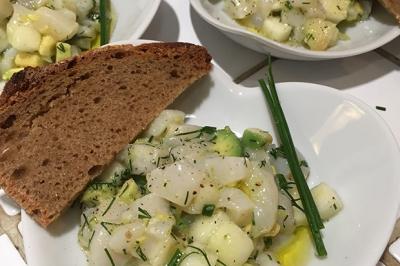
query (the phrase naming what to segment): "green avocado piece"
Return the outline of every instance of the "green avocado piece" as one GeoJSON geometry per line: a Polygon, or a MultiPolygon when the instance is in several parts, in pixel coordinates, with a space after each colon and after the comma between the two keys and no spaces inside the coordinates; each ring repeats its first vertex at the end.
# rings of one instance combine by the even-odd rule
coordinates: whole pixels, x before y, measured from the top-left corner
{"type": "Polygon", "coordinates": [[[130,179],[129,178],[119,190],[118,195],[119,199],[126,203],[130,203],[134,201],[136,198],[139,190],[137,185],[134,180],[130,179]]]}
{"type": "Polygon", "coordinates": [[[58,62],[68,58],[72,56],[71,47],[71,45],[67,43],[59,42],[56,45],[56,62],[58,62]]]}
{"type": "Polygon", "coordinates": [[[272,142],[272,136],[267,132],[257,128],[249,128],[244,131],[242,139],[242,143],[243,147],[254,149],[260,148],[266,145],[267,144],[271,144],[272,142]]]}
{"type": "Polygon", "coordinates": [[[224,129],[217,130],[216,134],[215,143],[213,147],[213,149],[221,155],[224,156],[241,156],[242,154],[242,149],[240,139],[233,133],[229,127],[225,127],[224,129]]]}
{"type": "Polygon", "coordinates": [[[90,185],[89,185],[85,192],[84,193],[81,199],[81,203],[87,206],[88,207],[94,207],[98,205],[102,200],[107,199],[113,198],[116,192],[116,188],[112,184],[106,183],[94,183],[90,185]]]}

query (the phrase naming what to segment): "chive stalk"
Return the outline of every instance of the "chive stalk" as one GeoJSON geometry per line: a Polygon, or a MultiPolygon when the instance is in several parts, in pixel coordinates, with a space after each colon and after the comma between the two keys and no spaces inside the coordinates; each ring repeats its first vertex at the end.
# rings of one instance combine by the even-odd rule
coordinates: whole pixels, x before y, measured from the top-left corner
{"type": "Polygon", "coordinates": [[[259,83],[264,94],[274,121],[283,146],[283,150],[286,155],[290,169],[292,173],[304,210],[305,216],[306,216],[315,245],[318,256],[322,257],[328,255],[322,239],[320,229],[324,228],[322,220],[304,176],[301,170],[300,165],[293,141],[280,103],[272,73],[271,60],[269,56],[269,66],[267,76],[268,85],[263,79],[259,80],[259,83]]]}
{"type": "Polygon", "coordinates": [[[100,25],[100,45],[104,45],[108,43],[109,43],[110,35],[110,16],[109,18],[110,10],[110,5],[109,0],[100,0],[99,3],[99,11],[100,17],[99,15],[100,25]]]}

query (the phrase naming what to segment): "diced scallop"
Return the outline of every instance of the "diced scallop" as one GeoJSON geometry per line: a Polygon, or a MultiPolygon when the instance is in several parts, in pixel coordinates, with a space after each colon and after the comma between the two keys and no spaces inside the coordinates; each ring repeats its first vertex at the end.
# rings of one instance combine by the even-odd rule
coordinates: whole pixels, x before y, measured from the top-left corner
{"type": "Polygon", "coordinates": [[[146,211],[151,217],[155,217],[161,215],[170,216],[170,211],[169,202],[163,198],[153,193],[150,193],[134,201],[129,207],[129,210],[123,215],[127,220],[130,216],[131,219],[138,219],[140,214],[146,216],[146,211]]]}
{"type": "Polygon", "coordinates": [[[264,35],[271,39],[279,42],[283,42],[288,40],[293,27],[289,25],[290,24],[280,22],[280,19],[275,17],[269,17],[264,20],[264,22],[261,31],[264,35]]]}
{"type": "Polygon", "coordinates": [[[280,231],[283,232],[288,233],[292,233],[295,229],[294,211],[293,208],[291,199],[283,192],[279,193],[278,214],[277,222],[280,226],[280,231]]]}
{"type": "Polygon", "coordinates": [[[233,222],[240,226],[245,226],[251,224],[253,215],[254,204],[244,192],[239,189],[235,188],[224,188],[221,192],[219,200],[217,207],[220,208],[226,209],[226,212],[233,222]]]}
{"type": "Polygon", "coordinates": [[[229,223],[225,223],[220,226],[216,229],[215,233],[210,236],[208,243],[207,248],[215,252],[218,256],[218,257],[224,264],[233,266],[238,265],[243,265],[248,259],[252,252],[254,247],[252,241],[249,236],[236,225],[231,222],[229,223]]]}
{"type": "Polygon", "coordinates": [[[269,168],[261,167],[257,164],[252,164],[252,174],[250,178],[245,181],[246,190],[255,205],[253,213],[254,217],[254,224],[252,228],[252,235],[256,237],[267,234],[274,234],[273,230],[277,221],[278,199],[278,189],[276,185],[274,175],[270,172],[269,168]]]}
{"type": "Polygon", "coordinates": [[[194,242],[198,242],[202,244],[206,244],[208,241],[211,235],[213,235],[218,228],[220,226],[225,223],[230,222],[230,220],[228,216],[223,212],[219,211],[210,217],[202,216],[198,217],[190,227],[189,234],[189,235],[193,240],[194,242]]]}
{"type": "Polygon", "coordinates": [[[206,173],[197,169],[187,162],[179,161],[167,166],[163,169],[159,168],[152,171],[147,177],[148,185],[148,189],[152,192],[180,206],[184,207],[189,206],[193,199],[200,189],[200,185],[207,177],[206,173]]]}
{"type": "Polygon", "coordinates": [[[304,30],[304,42],[308,45],[311,50],[322,51],[336,44],[339,35],[339,31],[335,24],[329,21],[324,20],[319,18],[315,18],[313,19],[309,19],[305,22],[303,32],[304,30]]]}
{"type": "Polygon", "coordinates": [[[131,145],[128,151],[128,155],[132,169],[133,173],[138,174],[144,174],[148,173],[157,167],[157,163],[159,163],[158,159],[160,155],[160,151],[158,148],[148,144],[134,143],[136,144],[131,145]]]}
{"type": "Polygon", "coordinates": [[[212,158],[205,159],[205,166],[210,177],[217,182],[222,185],[232,185],[241,180],[248,178],[250,175],[249,161],[247,158],[239,157],[216,157],[212,158]]]}
{"type": "Polygon", "coordinates": [[[198,192],[195,196],[191,204],[184,210],[187,212],[191,214],[198,214],[202,213],[203,207],[208,204],[211,204],[216,205],[220,197],[220,192],[216,185],[206,181],[207,182],[202,182],[202,184],[200,184],[200,188],[198,192]]]}
{"type": "Polygon", "coordinates": [[[76,6],[76,10],[77,16],[79,20],[85,19],[91,10],[93,9],[95,1],[89,0],[78,0],[80,1],[75,1],[76,6]]]}
{"type": "Polygon", "coordinates": [[[162,136],[166,131],[169,125],[174,124],[183,124],[185,118],[185,114],[181,111],[175,110],[164,110],[164,111],[160,113],[160,115],[156,118],[154,120],[145,132],[144,135],[148,137],[152,136],[157,138],[162,136]]]}
{"type": "Polygon", "coordinates": [[[129,224],[121,225],[115,228],[112,233],[109,241],[109,245],[110,249],[119,254],[124,254],[131,251],[136,249],[137,243],[136,241],[144,235],[146,227],[143,221],[139,220],[129,224]]]}
{"type": "Polygon", "coordinates": [[[44,35],[50,35],[57,41],[64,41],[69,39],[73,37],[78,31],[79,26],[76,21],[76,17],[75,13],[67,9],[54,10],[47,7],[41,7],[35,11],[31,18],[32,23],[35,28],[39,32],[44,35]]]}
{"type": "MultiPolygon", "coordinates": [[[[321,183],[310,190],[315,202],[318,210],[323,221],[325,221],[333,217],[340,212],[343,208],[343,203],[338,195],[335,190],[325,183],[321,183]]],[[[306,225],[307,223],[306,217],[302,211],[294,207],[294,214],[296,225],[306,225]]]]}
{"type": "Polygon", "coordinates": [[[352,1],[350,0],[319,0],[320,3],[325,13],[326,17],[326,19],[336,24],[343,20],[347,19],[348,11],[349,7],[352,1]]]}
{"type": "Polygon", "coordinates": [[[272,253],[266,252],[261,252],[263,253],[259,253],[256,259],[256,263],[257,262],[259,266],[280,266],[280,263],[276,260],[274,255],[272,253]]]}
{"type": "Polygon", "coordinates": [[[251,14],[255,11],[257,5],[255,0],[226,0],[224,1],[225,5],[225,9],[226,11],[232,18],[237,19],[242,19],[251,14]]]}
{"type": "Polygon", "coordinates": [[[187,136],[192,137],[197,135],[195,135],[201,128],[201,127],[196,125],[186,124],[171,124],[168,128],[168,130],[166,134],[167,137],[179,135],[177,136],[187,136]],[[195,133],[190,133],[192,132],[197,132],[195,133]]]}
{"type": "Polygon", "coordinates": [[[147,227],[147,235],[154,238],[163,239],[167,238],[171,235],[171,231],[174,224],[175,224],[175,220],[173,216],[165,215],[156,215],[156,216],[150,219],[148,224],[147,227]]]}
{"type": "Polygon", "coordinates": [[[120,254],[115,252],[109,247],[109,243],[111,236],[104,227],[99,224],[97,224],[94,230],[95,234],[94,234],[90,243],[89,255],[88,258],[89,258],[88,265],[91,266],[109,266],[111,262],[108,254],[116,265],[125,265],[129,260],[129,256],[124,254],[120,254]]]}
{"type": "Polygon", "coordinates": [[[116,161],[115,161],[110,164],[111,165],[106,166],[102,173],[97,177],[99,179],[97,180],[106,181],[112,181],[116,175],[120,174],[121,172],[125,170],[125,167],[120,163],[116,161]]]}
{"type": "Polygon", "coordinates": [[[38,51],[40,46],[41,40],[41,34],[36,30],[33,27],[29,26],[20,25],[18,26],[12,27],[8,27],[8,38],[10,42],[11,45],[16,49],[23,52],[33,52],[38,51]]]}
{"type": "MultiPolygon", "coordinates": [[[[143,253],[150,264],[151,265],[155,265],[159,266],[166,265],[172,256],[176,249],[177,241],[170,235],[166,238],[161,239],[152,237],[146,237],[140,244],[140,248],[143,253]]],[[[136,254],[136,257],[141,257],[136,254]]]]}

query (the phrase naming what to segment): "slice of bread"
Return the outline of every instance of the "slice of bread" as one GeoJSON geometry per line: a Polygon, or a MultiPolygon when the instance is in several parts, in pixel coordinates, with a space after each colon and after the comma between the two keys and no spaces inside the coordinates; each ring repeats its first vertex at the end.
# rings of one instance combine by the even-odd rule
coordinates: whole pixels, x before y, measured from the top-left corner
{"type": "Polygon", "coordinates": [[[211,67],[211,58],[204,47],[184,43],[154,43],[137,46],[127,45],[111,46],[84,53],[69,60],[39,68],[28,68],[14,75],[6,85],[3,93],[0,97],[0,186],[29,214],[39,223],[45,227],[55,220],[79,195],[91,180],[101,173],[102,169],[164,109],[174,101],[187,87],[210,71],[211,67]]]}
{"type": "Polygon", "coordinates": [[[400,1],[398,0],[379,0],[380,3],[396,18],[399,23],[400,23],[400,1]]]}

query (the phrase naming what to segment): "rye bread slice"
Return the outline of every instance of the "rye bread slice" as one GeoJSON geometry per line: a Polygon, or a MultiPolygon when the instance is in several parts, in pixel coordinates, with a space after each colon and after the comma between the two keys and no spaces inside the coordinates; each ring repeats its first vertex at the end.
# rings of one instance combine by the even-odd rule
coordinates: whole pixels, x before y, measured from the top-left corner
{"type": "Polygon", "coordinates": [[[398,23],[400,23],[400,1],[398,0],[379,0],[379,1],[382,5],[383,6],[396,18],[398,23]]]}
{"type": "Polygon", "coordinates": [[[64,209],[71,205],[91,180],[101,173],[102,169],[164,109],[188,87],[211,70],[211,58],[204,47],[183,43],[154,43],[137,46],[127,45],[111,46],[84,53],[69,60],[39,68],[27,68],[15,75],[6,85],[3,93],[0,97],[0,186],[29,214],[39,223],[45,227],[58,218],[64,209]]]}

